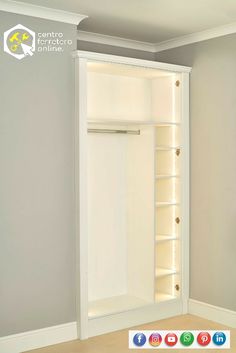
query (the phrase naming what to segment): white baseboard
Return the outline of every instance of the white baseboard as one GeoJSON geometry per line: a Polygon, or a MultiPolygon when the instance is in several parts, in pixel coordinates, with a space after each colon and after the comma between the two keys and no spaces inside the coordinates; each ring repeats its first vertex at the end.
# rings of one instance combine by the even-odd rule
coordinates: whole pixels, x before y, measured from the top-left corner
{"type": "Polygon", "coordinates": [[[189,307],[188,311],[190,314],[198,316],[230,327],[235,328],[236,328],[236,312],[226,309],[208,304],[206,303],[191,299],[189,299],[189,307]]]}
{"type": "Polygon", "coordinates": [[[21,353],[26,351],[60,343],[68,341],[77,339],[77,325],[75,321],[70,323],[64,324],[27,332],[17,334],[3,337],[0,337],[0,353],[21,353]]]}
{"type": "MultiPolygon", "coordinates": [[[[44,347],[68,341],[77,339],[77,325],[75,321],[70,323],[64,324],[41,329],[8,336],[0,337],[0,353],[21,353],[26,351],[44,347]]],[[[191,299],[189,299],[188,307],[188,313],[234,328],[236,328],[236,312],[191,299]]],[[[97,320],[91,320],[90,326],[90,335],[95,335],[104,333],[104,326],[106,331],[111,329],[111,327],[106,327],[107,323],[103,317],[102,328],[98,324],[97,320]]],[[[180,312],[170,311],[167,310],[169,312],[162,315],[158,315],[155,319],[162,319],[171,316],[180,314],[180,312]]],[[[135,318],[129,322],[129,326],[133,326],[140,322],[140,316],[135,322],[135,318]]],[[[153,321],[153,318],[149,317],[145,317],[143,322],[153,321]]],[[[112,330],[120,329],[118,320],[112,330]]],[[[166,311],[166,307],[162,309],[166,311]]]]}

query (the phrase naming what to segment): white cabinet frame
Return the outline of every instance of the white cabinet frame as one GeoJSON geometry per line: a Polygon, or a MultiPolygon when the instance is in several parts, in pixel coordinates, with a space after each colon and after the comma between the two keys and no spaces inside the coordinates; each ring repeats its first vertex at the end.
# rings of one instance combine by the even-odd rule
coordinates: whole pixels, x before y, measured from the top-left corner
{"type": "Polygon", "coordinates": [[[189,75],[191,68],[183,66],[169,64],[137,59],[83,51],[77,51],[74,53],[75,65],[75,134],[75,206],[76,234],[76,268],[77,294],[76,298],[77,306],[77,316],[78,338],[83,339],[100,334],[120,329],[177,315],[188,313],[189,285],[189,75]],[[182,227],[181,236],[182,290],[181,298],[136,309],[125,312],[98,318],[88,319],[88,248],[87,219],[87,101],[86,97],[87,85],[87,61],[95,61],[115,63],[131,65],[139,67],[144,67],[180,73],[182,77],[182,114],[181,119],[182,125],[182,142],[184,147],[181,159],[182,180],[181,193],[182,227]]]}

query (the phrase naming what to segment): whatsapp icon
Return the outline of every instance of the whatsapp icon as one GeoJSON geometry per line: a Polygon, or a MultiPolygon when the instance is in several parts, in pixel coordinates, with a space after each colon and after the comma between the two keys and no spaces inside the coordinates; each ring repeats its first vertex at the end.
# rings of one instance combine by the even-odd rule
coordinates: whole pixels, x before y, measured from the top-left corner
{"type": "Polygon", "coordinates": [[[192,333],[190,332],[183,332],[180,337],[180,343],[181,341],[182,345],[187,346],[193,345],[192,344],[194,340],[194,337],[192,333]]]}

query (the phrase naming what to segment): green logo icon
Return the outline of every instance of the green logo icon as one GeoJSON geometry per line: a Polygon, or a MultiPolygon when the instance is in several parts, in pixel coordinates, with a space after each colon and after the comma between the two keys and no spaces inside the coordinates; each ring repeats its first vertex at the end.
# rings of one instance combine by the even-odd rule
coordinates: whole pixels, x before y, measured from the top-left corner
{"type": "Polygon", "coordinates": [[[186,346],[190,346],[193,342],[194,341],[194,337],[192,333],[190,332],[183,332],[180,337],[180,341],[182,344],[182,345],[186,346]]]}

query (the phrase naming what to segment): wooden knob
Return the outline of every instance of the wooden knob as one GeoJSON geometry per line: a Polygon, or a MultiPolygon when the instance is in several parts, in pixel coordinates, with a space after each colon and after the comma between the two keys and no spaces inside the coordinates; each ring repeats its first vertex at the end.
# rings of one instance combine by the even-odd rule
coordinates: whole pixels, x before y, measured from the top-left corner
{"type": "Polygon", "coordinates": [[[178,217],[176,217],[175,221],[178,225],[180,222],[180,218],[178,217]]]}
{"type": "Polygon", "coordinates": [[[180,149],[178,147],[176,150],[176,155],[179,156],[180,154],[180,149]]]}
{"type": "Polygon", "coordinates": [[[176,284],[175,287],[176,291],[179,291],[180,289],[180,288],[179,284],[176,284]]]}
{"type": "Polygon", "coordinates": [[[178,79],[175,83],[176,87],[179,87],[180,85],[180,81],[178,79]]]}

